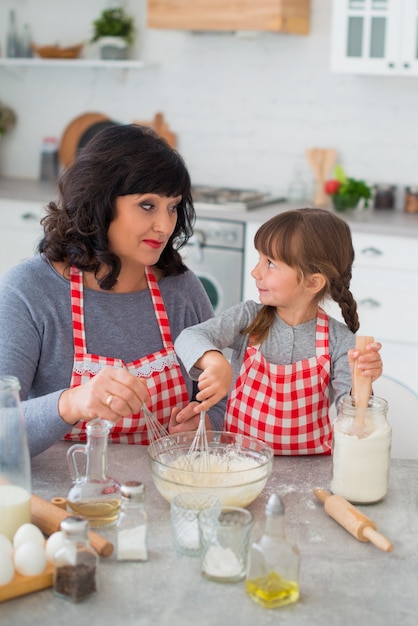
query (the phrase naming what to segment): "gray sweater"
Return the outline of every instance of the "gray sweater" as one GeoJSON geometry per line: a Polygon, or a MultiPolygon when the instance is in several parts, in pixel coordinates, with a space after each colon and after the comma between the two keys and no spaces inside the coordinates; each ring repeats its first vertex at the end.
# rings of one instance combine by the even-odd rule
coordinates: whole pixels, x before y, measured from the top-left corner
{"type": "MultiPolygon", "coordinates": [[[[73,342],[70,297],[70,284],[39,254],[11,269],[0,278],[0,375],[14,375],[20,380],[22,405],[25,417],[31,455],[40,453],[68,433],[72,426],[65,423],[58,414],[58,401],[61,393],[70,386],[73,363],[73,342]]],[[[148,290],[125,294],[106,293],[84,288],[85,325],[87,348],[89,352],[130,362],[162,349],[161,338],[150,295],[148,290]]],[[[185,327],[199,323],[213,316],[213,310],[201,282],[193,272],[188,271],[179,276],[165,277],[158,282],[169,319],[173,342],[185,327]]],[[[212,427],[217,430],[222,428],[225,405],[224,401],[210,411],[212,427]]],[[[195,386],[182,366],[190,400],[195,396],[195,386]]]]}
{"type": "MultiPolygon", "coordinates": [[[[248,343],[248,335],[241,335],[239,330],[245,329],[255,317],[262,305],[253,301],[246,301],[228,309],[218,316],[199,325],[185,329],[176,340],[175,345],[176,352],[193,379],[196,381],[201,371],[193,365],[207,350],[231,348],[233,352],[231,362],[233,369],[233,387],[241,368],[248,343]]],[[[316,323],[315,319],[296,326],[288,326],[277,314],[267,338],[260,347],[260,351],[269,363],[287,365],[297,361],[315,356],[315,345],[316,323]]],[[[349,393],[351,389],[351,375],[347,355],[348,349],[355,347],[355,336],[345,324],[329,317],[329,341],[331,361],[330,401],[338,403],[341,397],[349,393]]]]}

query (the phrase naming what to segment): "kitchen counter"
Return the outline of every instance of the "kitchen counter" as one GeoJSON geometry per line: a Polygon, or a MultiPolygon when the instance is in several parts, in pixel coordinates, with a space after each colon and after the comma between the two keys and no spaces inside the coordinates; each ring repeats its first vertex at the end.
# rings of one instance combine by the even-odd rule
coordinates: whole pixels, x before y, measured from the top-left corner
{"type": "MultiPolygon", "coordinates": [[[[347,220],[353,232],[371,232],[386,235],[418,238],[418,214],[409,214],[401,210],[377,210],[367,209],[338,214],[347,220]]],[[[10,199],[26,201],[39,201],[43,206],[50,200],[56,198],[57,192],[56,184],[50,182],[25,179],[0,178],[0,199],[10,199]]],[[[233,209],[200,209],[197,204],[196,210],[198,217],[248,222],[255,222],[262,223],[277,213],[300,206],[283,202],[247,211],[233,209]]]]}
{"type": "MultiPolygon", "coordinates": [[[[176,555],[171,535],[169,505],[154,488],[148,465],[146,447],[130,445],[109,444],[109,475],[118,479],[139,479],[145,483],[147,508],[149,519],[149,561],[144,563],[117,562],[113,556],[100,559],[99,591],[83,603],[75,604],[55,597],[51,588],[0,604],[1,625],[33,626],[34,620],[44,626],[108,624],[171,626],[228,626],[260,626],[278,624],[282,626],[350,626],[354,624],[415,626],[418,612],[418,545],[416,495],[418,491],[418,461],[394,459],[391,464],[389,493],[382,503],[358,507],[376,522],[379,531],[394,542],[394,552],[384,553],[370,543],[360,543],[326,514],[321,503],[311,493],[315,486],[329,488],[331,457],[275,457],[273,471],[262,494],[249,507],[255,518],[254,539],[258,538],[264,524],[264,507],[271,493],[278,492],[285,504],[288,535],[299,547],[301,554],[301,597],[297,604],[270,610],[263,609],[246,596],[244,582],[224,584],[206,580],[200,575],[199,558],[176,555]]],[[[47,500],[55,496],[65,496],[71,484],[65,454],[70,442],[62,441],[32,460],[33,492],[47,500]]],[[[110,529],[102,533],[114,541],[114,530],[110,529]]]]}

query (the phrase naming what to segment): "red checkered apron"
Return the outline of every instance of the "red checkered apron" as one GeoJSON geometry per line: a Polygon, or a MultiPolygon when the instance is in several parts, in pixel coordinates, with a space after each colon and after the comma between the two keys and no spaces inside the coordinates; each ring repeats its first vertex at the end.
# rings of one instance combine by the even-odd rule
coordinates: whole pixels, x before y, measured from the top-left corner
{"type": "Polygon", "coordinates": [[[319,307],[316,328],[316,356],[287,365],[278,365],[267,362],[256,346],[248,346],[240,373],[228,401],[225,422],[226,430],[252,436],[262,440],[272,447],[275,454],[288,455],[331,454],[332,427],[328,416],[329,400],[330,360],[328,334],[328,318],[325,312],[319,307]]]}
{"type": "MultiPolygon", "coordinates": [[[[122,360],[87,353],[84,323],[83,280],[82,272],[71,266],[71,299],[74,345],[74,359],[72,377],[70,387],[75,387],[86,382],[98,373],[103,367],[125,368],[134,375],[146,379],[150,400],[147,407],[167,429],[172,408],[176,406],[184,407],[188,402],[188,392],[173,346],[168,318],[157,282],[151,268],[146,267],[146,276],[162,338],[164,349],[127,364],[122,360]]],[[[149,444],[144,414],[142,413],[122,417],[109,433],[109,440],[124,443],[149,444]]],[[[86,442],[85,420],[80,420],[64,438],[86,442]]]]}

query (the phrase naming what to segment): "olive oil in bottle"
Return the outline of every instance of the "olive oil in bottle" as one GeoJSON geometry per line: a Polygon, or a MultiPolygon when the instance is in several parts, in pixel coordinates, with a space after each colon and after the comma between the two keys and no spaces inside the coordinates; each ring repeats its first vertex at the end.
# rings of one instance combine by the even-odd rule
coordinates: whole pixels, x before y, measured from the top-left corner
{"type": "Polygon", "coordinates": [[[248,595],[256,602],[265,608],[275,608],[296,602],[299,598],[299,551],[297,547],[289,542],[286,536],[285,526],[284,509],[282,502],[277,494],[272,494],[266,506],[266,522],[264,532],[259,542],[253,544],[249,554],[245,589],[248,595]]]}

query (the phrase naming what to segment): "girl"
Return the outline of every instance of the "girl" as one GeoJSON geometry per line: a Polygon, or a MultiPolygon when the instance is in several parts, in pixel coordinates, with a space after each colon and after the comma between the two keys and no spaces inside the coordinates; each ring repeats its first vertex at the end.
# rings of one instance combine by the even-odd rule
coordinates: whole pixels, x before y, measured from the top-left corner
{"type": "MultiPolygon", "coordinates": [[[[349,289],[354,255],[350,230],[346,222],[330,211],[310,208],[283,212],[263,224],[256,233],[254,242],[260,258],[252,273],[258,289],[261,304],[249,301],[236,305],[219,316],[183,331],[175,342],[175,349],[192,377],[198,380],[199,392],[195,398],[202,403],[195,412],[209,409],[230,391],[224,425],[227,430],[257,437],[270,445],[276,454],[330,454],[332,433],[329,415],[330,403],[349,393],[351,388],[351,367],[358,354],[354,349],[356,333],[359,327],[356,303],[349,289]],[[340,306],[346,325],[328,316],[319,305],[327,297],[334,299],[340,306]],[[228,347],[233,349],[231,365],[220,351],[228,347]]],[[[379,342],[367,345],[368,354],[359,357],[359,368],[374,381],[382,372],[379,342]]]]}

